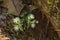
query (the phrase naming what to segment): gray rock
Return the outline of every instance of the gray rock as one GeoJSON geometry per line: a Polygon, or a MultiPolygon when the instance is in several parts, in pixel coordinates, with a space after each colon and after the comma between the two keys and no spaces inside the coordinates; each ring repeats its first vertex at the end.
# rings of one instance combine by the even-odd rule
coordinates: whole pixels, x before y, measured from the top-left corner
{"type": "Polygon", "coordinates": [[[0,19],[4,19],[2,20],[6,19],[6,16],[2,15],[0,15],[0,19]]]}

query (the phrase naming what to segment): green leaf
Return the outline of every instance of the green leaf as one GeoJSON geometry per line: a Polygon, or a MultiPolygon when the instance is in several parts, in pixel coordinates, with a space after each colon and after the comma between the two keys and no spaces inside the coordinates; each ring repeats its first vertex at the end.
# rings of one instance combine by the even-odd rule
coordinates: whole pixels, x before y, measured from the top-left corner
{"type": "Polygon", "coordinates": [[[21,26],[19,26],[20,31],[24,31],[24,28],[21,26]]]}

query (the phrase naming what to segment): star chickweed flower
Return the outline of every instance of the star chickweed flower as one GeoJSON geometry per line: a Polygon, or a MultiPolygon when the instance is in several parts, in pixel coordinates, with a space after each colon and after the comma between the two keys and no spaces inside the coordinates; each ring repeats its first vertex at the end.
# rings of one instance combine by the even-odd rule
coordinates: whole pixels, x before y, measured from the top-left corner
{"type": "Polygon", "coordinates": [[[19,29],[21,31],[23,31],[23,27],[22,24],[23,26],[22,21],[19,17],[17,17],[13,19],[13,22],[14,30],[18,30],[19,29]]]}
{"type": "Polygon", "coordinates": [[[15,25],[14,28],[15,31],[18,31],[19,30],[18,25],[15,25]]]}
{"type": "Polygon", "coordinates": [[[34,19],[36,17],[32,14],[29,15],[31,19],[34,19]]]}
{"type": "Polygon", "coordinates": [[[37,20],[36,23],[39,23],[37,20]]]}
{"type": "Polygon", "coordinates": [[[31,24],[31,28],[35,28],[36,24],[32,23],[34,24],[31,24]]]}
{"type": "Polygon", "coordinates": [[[16,23],[21,20],[18,18],[20,17],[17,17],[13,19],[13,22],[16,23]]]}

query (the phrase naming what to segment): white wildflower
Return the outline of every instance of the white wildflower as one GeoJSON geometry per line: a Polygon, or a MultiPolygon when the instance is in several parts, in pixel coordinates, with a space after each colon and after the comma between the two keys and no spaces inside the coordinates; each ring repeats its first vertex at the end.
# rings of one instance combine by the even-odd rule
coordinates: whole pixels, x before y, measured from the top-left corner
{"type": "Polygon", "coordinates": [[[35,28],[36,24],[31,24],[31,27],[34,28],[35,28]]]}
{"type": "Polygon", "coordinates": [[[20,17],[17,17],[13,19],[13,22],[16,23],[21,20],[18,18],[20,17]]]}
{"type": "Polygon", "coordinates": [[[39,23],[37,20],[36,23],[39,23]]]}
{"type": "Polygon", "coordinates": [[[32,14],[30,14],[30,18],[33,19],[36,17],[32,14]]]}
{"type": "Polygon", "coordinates": [[[15,31],[18,31],[19,30],[18,25],[15,25],[14,28],[15,31]]]}

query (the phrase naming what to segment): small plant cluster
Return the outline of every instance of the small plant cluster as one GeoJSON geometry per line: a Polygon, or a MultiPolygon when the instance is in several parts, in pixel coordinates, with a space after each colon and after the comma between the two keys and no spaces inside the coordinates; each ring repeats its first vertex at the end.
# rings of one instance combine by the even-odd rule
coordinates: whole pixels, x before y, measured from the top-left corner
{"type": "Polygon", "coordinates": [[[14,30],[19,31],[17,30],[24,31],[26,27],[27,29],[31,27],[31,28],[35,28],[37,22],[38,24],[38,21],[36,20],[34,15],[33,14],[29,14],[27,15],[25,17],[25,15],[20,18],[21,17],[17,17],[13,18],[13,22],[14,30]]]}
{"type": "MultiPolygon", "coordinates": [[[[27,12],[21,15],[20,17],[18,16],[18,17],[13,17],[11,21],[13,22],[11,24],[13,29],[14,29],[15,31],[22,31],[23,32],[25,29],[33,28],[34,29],[37,23],[39,22],[35,19],[35,15],[32,14],[31,13],[28,13],[27,12]]],[[[12,17],[13,15],[10,14],[10,13],[6,13],[6,15],[8,17],[10,16],[12,17]]],[[[10,27],[8,26],[10,28],[10,27]]],[[[10,24],[9,24],[10,25],[10,24]]]]}

